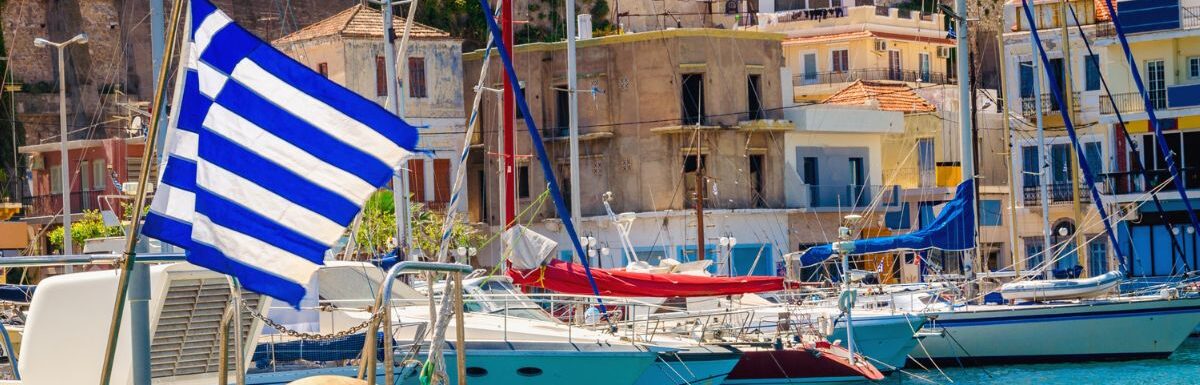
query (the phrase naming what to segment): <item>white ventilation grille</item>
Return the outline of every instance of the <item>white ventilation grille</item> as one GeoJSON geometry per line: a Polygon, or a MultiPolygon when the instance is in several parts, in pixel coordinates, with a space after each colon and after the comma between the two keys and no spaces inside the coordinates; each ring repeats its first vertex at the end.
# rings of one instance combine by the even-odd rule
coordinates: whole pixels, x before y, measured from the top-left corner
{"type": "MultiPolygon", "coordinates": [[[[151,350],[151,374],[153,378],[191,375],[217,372],[219,364],[219,326],[230,297],[228,282],[224,277],[172,279],[154,335],[151,350]]],[[[246,311],[238,312],[242,322],[243,341],[247,341],[256,322],[246,311]]],[[[259,309],[259,295],[244,291],[243,300],[250,309],[259,309]]],[[[233,370],[233,343],[231,337],[229,368],[233,370]]]]}

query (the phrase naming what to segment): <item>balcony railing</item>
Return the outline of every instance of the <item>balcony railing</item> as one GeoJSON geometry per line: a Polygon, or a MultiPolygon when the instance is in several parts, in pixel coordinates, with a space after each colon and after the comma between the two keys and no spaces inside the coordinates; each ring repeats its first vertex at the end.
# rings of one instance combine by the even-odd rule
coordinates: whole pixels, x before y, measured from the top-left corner
{"type": "MultiPolygon", "coordinates": [[[[1100,95],[1099,104],[1101,114],[1107,115],[1116,113],[1113,108],[1114,104],[1121,113],[1136,113],[1145,111],[1145,105],[1140,93],[1136,92],[1114,94],[1111,98],[1107,95],[1100,95]]],[[[1168,107],[1168,93],[1164,90],[1150,92],[1151,99],[1155,109],[1162,109],[1168,107]]]]}
{"type": "Polygon", "coordinates": [[[904,70],[899,70],[887,68],[871,68],[840,71],[801,74],[793,76],[793,86],[829,85],[852,82],[857,80],[876,81],[888,80],[892,81],[915,82],[941,84],[956,84],[956,79],[943,73],[926,71],[904,70]]]}
{"type": "MultiPolygon", "coordinates": [[[[1050,203],[1056,203],[1071,202],[1074,194],[1071,182],[1060,182],[1047,185],[1047,191],[1050,203]]],[[[1040,186],[1036,185],[1028,185],[1023,188],[1024,203],[1027,205],[1032,205],[1036,206],[1041,204],[1041,197],[1040,186]]],[[[1080,198],[1082,203],[1086,203],[1090,202],[1090,195],[1086,192],[1088,187],[1081,185],[1080,190],[1081,194],[1080,198]]]]}
{"type": "Polygon", "coordinates": [[[1175,191],[1174,183],[1183,183],[1186,189],[1200,189],[1200,169],[1192,168],[1182,168],[1181,173],[1182,181],[1169,181],[1171,177],[1170,171],[1161,169],[1140,171],[1117,172],[1102,174],[1101,179],[1102,183],[1101,188],[1102,193],[1108,195],[1140,194],[1155,188],[1164,182],[1168,182],[1162,191],[1175,191]]]}
{"type": "Polygon", "coordinates": [[[892,206],[899,202],[899,187],[894,185],[887,186],[883,185],[806,185],[801,188],[801,207],[808,208],[839,208],[848,210],[865,208],[871,205],[877,196],[880,200],[879,204],[882,208],[892,206]]]}
{"type": "MultiPolygon", "coordinates": [[[[1042,115],[1056,115],[1061,114],[1062,108],[1052,94],[1046,93],[1041,96],[1042,115]]],[[[1021,109],[1023,116],[1027,119],[1032,120],[1036,118],[1037,112],[1037,97],[1026,97],[1021,100],[1021,109]]],[[[1081,111],[1080,92],[1074,92],[1072,97],[1073,99],[1073,110],[1077,113],[1081,111]]]]}
{"type": "MultiPolygon", "coordinates": [[[[47,195],[38,195],[24,198],[22,203],[28,206],[26,216],[50,216],[59,214],[62,209],[62,194],[49,194],[47,195]]],[[[97,210],[101,208],[99,197],[104,191],[77,191],[70,194],[71,208],[71,213],[81,213],[86,210],[97,210]]]]}

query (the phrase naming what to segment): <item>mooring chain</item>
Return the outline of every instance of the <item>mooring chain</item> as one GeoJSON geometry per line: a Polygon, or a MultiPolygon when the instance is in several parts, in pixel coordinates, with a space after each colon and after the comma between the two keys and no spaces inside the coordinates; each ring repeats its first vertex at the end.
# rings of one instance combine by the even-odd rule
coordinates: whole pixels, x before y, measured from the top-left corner
{"type": "Polygon", "coordinates": [[[260,320],[265,324],[285,335],[290,337],[308,340],[329,340],[341,338],[354,334],[365,329],[374,322],[380,321],[384,313],[382,310],[375,311],[372,316],[361,323],[349,328],[336,332],[328,334],[311,333],[296,331],[274,321],[251,308],[242,302],[241,307],[253,317],[260,320]]]}

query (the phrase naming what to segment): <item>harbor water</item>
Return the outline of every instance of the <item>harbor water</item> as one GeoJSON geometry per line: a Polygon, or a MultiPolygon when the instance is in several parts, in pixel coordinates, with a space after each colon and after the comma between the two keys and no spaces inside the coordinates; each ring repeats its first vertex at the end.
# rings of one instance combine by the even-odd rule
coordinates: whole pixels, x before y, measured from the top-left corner
{"type": "Polygon", "coordinates": [[[950,384],[946,377],[952,379],[954,384],[1053,385],[1109,384],[1120,385],[1200,384],[1200,337],[1192,337],[1185,341],[1181,347],[1168,359],[1143,360],[1123,362],[1100,362],[1065,364],[1047,364],[991,366],[960,368],[943,367],[946,376],[942,376],[932,367],[930,371],[906,369],[909,373],[925,377],[928,381],[907,374],[895,373],[880,384],[950,384]]]}

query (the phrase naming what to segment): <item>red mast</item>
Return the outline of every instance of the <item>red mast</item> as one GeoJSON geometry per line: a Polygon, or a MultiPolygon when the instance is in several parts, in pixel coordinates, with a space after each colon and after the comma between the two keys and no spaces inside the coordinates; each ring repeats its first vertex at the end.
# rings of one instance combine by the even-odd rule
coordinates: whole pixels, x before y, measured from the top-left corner
{"type": "MultiPolygon", "coordinates": [[[[515,101],[515,94],[508,76],[503,76],[503,117],[502,121],[503,137],[503,146],[501,160],[504,166],[503,174],[505,190],[502,194],[504,209],[503,221],[506,230],[515,217],[515,179],[514,175],[515,165],[514,147],[515,101]]],[[[513,0],[504,0],[502,6],[500,23],[503,36],[502,43],[511,55],[513,51],[513,0]]]]}

